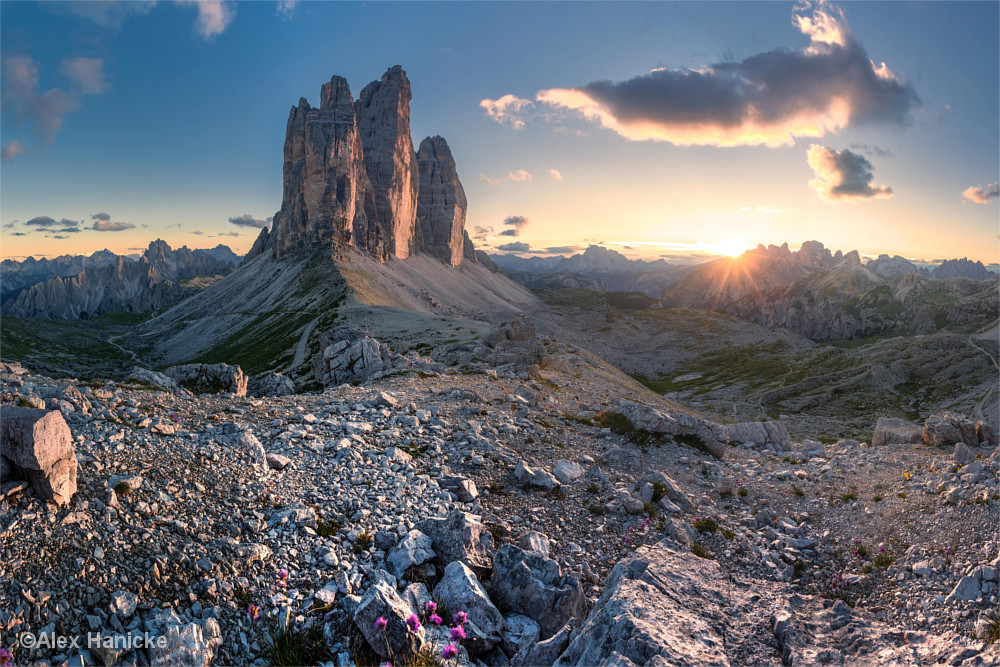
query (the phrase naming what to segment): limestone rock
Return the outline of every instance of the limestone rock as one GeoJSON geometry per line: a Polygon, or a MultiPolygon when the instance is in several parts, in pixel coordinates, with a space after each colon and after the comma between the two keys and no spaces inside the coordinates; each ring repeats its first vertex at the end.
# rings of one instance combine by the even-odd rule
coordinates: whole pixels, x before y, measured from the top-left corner
{"type": "Polygon", "coordinates": [[[223,363],[215,364],[188,364],[169,367],[164,371],[164,375],[176,381],[178,385],[182,386],[196,393],[231,393],[238,396],[246,396],[247,390],[248,378],[238,365],[234,366],[223,363]]]}
{"type": "Polygon", "coordinates": [[[536,665],[551,665],[564,651],[569,641],[571,626],[565,625],[558,633],[547,639],[521,649],[511,660],[512,667],[532,667],[536,665]]]}
{"type": "Polygon", "coordinates": [[[512,657],[525,648],[529,648],[538,641],[539,633],[539,625],[529,617],[519,614],[512,614],[505,617],[505,626],[501,636],[501,648],[508,657],[512,657]]]}
{"type": "Polygon", "coordinates": [[[953,456],[958,464],[965,466],[975,461],[975,455],[964,443],[960,442],[955,445],[953,456]]]}
{"type": "Polygon", "coordinates": [[[216,441],[227,445],[243,456],[252,464],[263,470],[268,469],[267,455],[260,441],[256,438],[251,430],[235,423],[225,423],[206,431],[206,436],[216,441]]]}
{"type": "Polygon", "coordinates": [[[569,621],[582,618],[586,614],[587,604],[580,581],[574,576],[563,576],[558,563],[535,553],[529,553],[512,544],[507,544],[497,551],[494,561],[494,570],[490,585],[494,597],[502,600],[511,611],[530,617],[539,624],[541,639],[548,639],[569,621]]]}
{"type": "Polygon", "coordinates": [[[923,442],[928,445],[942,447],[948,447],[957,443],[976,445],[979,441],[975,422],[958,413],[944,412],[930,416],[926,421],[923,430],[923,442]]]}
{"type": "Polygon", "coordinates": [[[923,438],[923,429],[920,425],[901,419],[896,418],[880,417],[877,422],[871,443],[874,447],[889,444],[905,444],[909,443],[916,444],[921,442],[923,438]]]}
{"type": "Polygon", "coordinates": [[[749,422],[725,425],[724,429],[730,445],[752,443],[759,448],[770,449],[780,452],[786,452],[791,450],[792,446],[787,430],[782,422],[776,421],[768,421],[764,422],[749,422]]]}
{"type": "Polygon", "coordinates": [[[680,412],[669,413],[653,407],[631,402],[625,402],[618,407],[618,412],[628,418],[634,428],[656,434],[694,437],[710,453],[718,459],[724,458],[728,445],[725,428],[707,420],[680,412]]]}
{"type": "Polygon", "coordinates": [[[295,384],[290,378],[280,373],[273,373],[257,378],[250,378],[247,390],[248,395],[256,397],[271,397],[291,395],[295,393],[295,384]]]}
{"type": "Polygon", "coordinates": [[[411,93],[409,80],[400,65],[389,68],[380,80],[368,84],[362,91],[354,106],[358,133],[363,149],[365,167],[373,190],[375,215],[369,222],[379,228],[375,243],[384,243],[388,254],[404,260],[412,251],[417,208],[418,172],[409,126],[411,93]]]}
{"type": "Polygon", "coordinates": [[[427,137],[421,142],[417,155],[417,163],[419,171],[419,189],[417,205],[417,219],[422,236],[423,248],[426,252],[453,266],[459,266],[465,255],[466,237],[464,230],[467,206],[467,200],[449,147],[443,136],[427,137]]]}
{"type": "Polygon", "coordinates": [[[4,461],[4,472],[17,471],[27,478],[33,490],[39,497],[61,505],[68,503],[77,490],[77,476],[78,464],[73,445],[73,437],[60,412],[17,407],[3,406],[0,412],[0,460],[4,461]]]}
{"type": "Polygon", "coordinates": [[[431,537],[433,548],[437,555],[436,560],[443,567],[455,561],[461,561],[471,568],[480,577],[490,572],[493,567],[493,557],[494,545],[492,535],[476,517],[456,509],[451,512],[443,519],[426,519],[416,523],[414,529],[431,537]]]}
{"type": "Polygon", "coordinates": [[[540,363],[544,355],[543,350],[538,341],[536,327],[533,320],[523,315],[515,319],[500,324],[484,335],[482,339],[483,347],[482,360],[494,366],[510,364],[520,368],[540,363]]]}
{"type": "Polygon", "coordinates": [[[575,481],[584,475],[585,471],[584,467],[577,463],[565,460],[559,460],[553,470],[553,474],[558,481],[564,484],[569,484],[575,481]]]}
{"type": "Polygon", "coordinates": [[[418,530],[411,530],[387,556],[387,562],[392,569],[393,574],[398,578],[404,577],[408,568],[415,565],[420,565],[435,557],[435,553],[432,547],[432,539],[418,530]]]}
{"type": "Polygon", "coordinates": [[[136,381],[140,383],[144,383],[170,392],[176,392],[180,389],[175,379],[164,374],[139,367],[134,367],[125,382],[136,381]]]}
{"type": "Polygon", "coordinates": [[[495,607],[486,591],[471,570],[462,562],[456,561],[449,564],[445,569],[443,577],[433,591],[434,597],[442,601],[450,611],[465,611],[469,618],[465,626],[467,638],[463,643],[472,654],[481,654],[491,649],[499,643],[504,620],[499,610],[495,607]]]}
{"type": "Polygon", "coordinates": [[[420,652],[425,642],[425,629],[421,626],[417,633],[410,632],[405,622],[407,617],[414,612],[398,595],[393,587],[383,581],[378,581],[368,589],[354,613],[353,620],[373,650],[384,658],[403,660],[420,652]],[[387,625],[384,630],[376,629],[375,622],[380,617],[386,619],[387,625]]]}
{"type": "Polygon", "coordinates": [[[392,368],[394,361],[398,356],[385,344],[370,336],[368,332],[357,325],[344,324],[320,335],[320,351],[313,360],[312,367],[315,379],[325,386],[364,381],[392,368]]]}
{"type": "Polygon", "coordinates": [[[213,663],[215,649],[222,644],[222,635],[218,622],[213,617],[183,625],[174,613],[172,618],[177,620],[166,625],[161,635],[165,640],[162,646],[158,641],[151,642],[149,650],[150,664],[154,667],[176,665],[181,664],[193,667],[207,667],[213,663]]]}

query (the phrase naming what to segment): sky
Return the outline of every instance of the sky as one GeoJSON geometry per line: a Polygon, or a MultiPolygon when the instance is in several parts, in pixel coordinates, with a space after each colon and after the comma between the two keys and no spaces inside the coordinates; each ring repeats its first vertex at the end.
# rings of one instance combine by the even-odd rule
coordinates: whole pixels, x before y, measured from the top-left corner
{"type": "Polygon", "coordinates": [[[796,4],[785,2],[443,2],[439,3],[341,2],[3,2],[0,6],[2,85],[0,188],[0,257],[11,258],[88,253],[105,248],[128,254],[161,237],[173,246],[211,247],[223,242],[242,254],[281,204],[283,143],[288,110],[303,96],[316,106],[321,85],[335,74],[347,77],[354,95],[397,63],[406,70],[412,85],[411,130],[415,146],[425,136],[441,134],[451,146],[468,199],[467,231],[487,252],[574,252],[594,242],[635,257],[683,262],[772,243],[818,240],[837,250],[897,254],[917,261],[966,257],[989,264],[1000,260],[1000,19],[998,2],[856,2],[796,4]]]}

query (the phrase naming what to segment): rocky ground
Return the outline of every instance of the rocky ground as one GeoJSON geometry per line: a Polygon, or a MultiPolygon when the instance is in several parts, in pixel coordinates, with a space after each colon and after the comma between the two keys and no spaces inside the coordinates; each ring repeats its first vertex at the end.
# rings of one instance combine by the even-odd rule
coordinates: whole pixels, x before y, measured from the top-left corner
{"type": "Polygon", "coordinates": [[[450,639],[421,609],[432,594],[444,610],[470,613],[457,661],[472,664],[816,664],[1000,664],[996,635],[1000,554],[1000,460],[991,446],[961,451],[915,444],[872,447],[859,441],[797,442],[784,452],[730,446],[719,461],[689,437],[652,437],[608,416],[632,400],[676,416],[678,408],[584,353],[571,349],[538,372],[410,372],[316,393],[257,399],[230,394],[184,395],[113,383],[89,383],[17,372],[1,373],[3,403],[60,409],[72,433],[79,465],[77,493],[65,507],[37,500],[26,482],[6,481],[0,506],[0,641],[18,664],[296,663],[377,664],[386,658],[383,640],[399,665],[415,647],[438,656],[450,639]],[[166,646],[135,650],[100,647],[27,649],[23,633],[115,637],[144,631],[167,638],[166,646]],[[412,610],[423,618],[420,633],[408,633],[402,622],[412,610]],[[379,615],[390,621],[380,636],[370,621],[379,615]],[[275,630],[287,615],[292,638],[275,630]]]}

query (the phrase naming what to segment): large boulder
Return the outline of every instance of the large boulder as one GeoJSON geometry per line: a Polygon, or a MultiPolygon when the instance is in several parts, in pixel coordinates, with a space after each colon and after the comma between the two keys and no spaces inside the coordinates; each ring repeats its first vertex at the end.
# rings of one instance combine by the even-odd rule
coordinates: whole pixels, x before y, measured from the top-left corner
{"type": "Polygon", "coordinates": [[[247,390],[248,378],[238,365],[234,366],[222,363],[215,364],[187,364],[169,367],[165,370],[163,374],[174,380],[181,386],[195,393],[230,393],[240,396],[246,396],[247,390]]]}
{"type": "Polygon", "coordinates": [[[531,318],[522,315],[515,319],[501,323],[485,334],[481,339],[482,346],[476,349],[480,359],[493,366],[512,365],[516,368],[522,368],[541,363],[544,356],[544,349],[538,339],[536,326],[531,318]]]}
{"type": "Polygon", "coordinates": [[[247,394],[254,397],[275,397],[295,394],[295,384],[290,378],[280,373],[271,373],[259,378],[251,378],[248,384],[247,394]]]}
{"type": "Polygon", "coordinates": [[[398,578],[404,577],[408,569],[415,565],[420,565],[435,557],[435,553],[432,547],[432,539],[418,530],[411,530],[389,554],[386,559],[394,575],[398,578]]]}
{"type": "Polygon", "coordinates": [[[780,452],[786,452],[792,450],[792,444],[787,429],[781,421],[767,421],[763,422],[749,422],[730,424],[723,427],[730,445],[745,444],[762,449],[769,449],[780,452]]]}
{"type": "Polygon", "coordinates": [[[502,614],[494,605],[486,591],[471,570],[462,562],[454,561],[445,568],[443,577],[433,591],[434,598],[440,600],[450,612],[465,611],[468,616],[468,621],[465,625],[467,638],[463,643],[471,654],[477,655],[490,650],[500,642],[504,621],[502,614]]]}
{"type": "Polygon", "coordinates": [[[217,442],[229,446],[238,455],[242,456],[253,465],[266,471],[269,467],[267,460],[267,455],[261,443],[250,429],[235,423],[229,422],[210,429],[205,432],[206,437],[217,442]]]}
{"type": "Polygon", "coordinates": [[[362,327],[346,323],[320,335],[320,351],[313,360],[312,367],[315,379],[325,386],[334,386],[346,383],[358,383],[377,377],[392,369],[395,361],[398,357],[387,345],[374,338],[362,327]]]}
{"type": "Polygon", "coordinates": [[[217,620],[213,618],[207,618],[197,622],[184,623],[173,610],[158,609],[149,613],[145,620],[145,627],[150,636],[149,661],[153,667],[180,665],[195,667],[209,667],[213,662],[216,648],[222,644],[222,632],[217,620]]]}
{"type": "Polygon", "coordinates": [[[495,599],[500,600],[512,612],[525,615],[538,623],[541,639],[548,639],[571,620],[581,618],[586,614],[587,602],[580,580],[573,576],[563,576],[558,563],[537,553],[527,552],[512,544],[507,544],[495,553],[493,576],[490,583],[490,589],[495,599]]]}
{"type": "Polygon", "coordinates": [[[436,555],[435,561],[443,567],[455,561],[462,561],[479,576],[485,576],[492,570],[494,545],[492,536],[483,524],[475,516],[456,509],[451,511],[444,519],[436,518],[426,519],[416,523],[414,529],[430,537],[432,541],[432,547],[436,555]]]}
{"type": "Polygon", "coordinates": [[[975,445],[979,444],[979,436],[975,422],[958,413],[944,412],[930,416],[926,421],[923,430],[923,444],[940,447],[949,447],[955,444],[960,443],[975,445]]]}
{"type": "Polygon", "coordinates": [[[616,410],[626,417],[635,429],[649,432],[655,435],[668,435],[683,442],[687,439],[693,439],[694,446],[703,449],[718,459],[723,459],[729,446],[725,427],[695,416],[680,412],[670,413],[654,407],[631,402],[624,402],[616,410]]]}
{"type": "Polygon", "coordinates": [[[28,408],[4,406],[0,410],[0,479],[15,471],[27,479],[34,492],[41,498],[61,505],[68,503],[77,490],[77,476],[78,464],[73,445],[73,438],[69,428],[59,411],[50,411],[28,408]]]}
{"type": "Polygon", "coordinates": [[[885,417],[880,417],[877,422],[871,442],[872,446],[878,446],[890,444],[918,444],[922,442],[923,436],[923,429],[920,425],[902,419],[885,417]]]}
{"type": "Polygon", "coordinates": [[[179,387],[177,381],[173,378],[161,373],[135,366],[126,379],[126,383],[130,381],[140,384],[147,385],[170,392],[179,392],[179,387]]]}
{"type": "Polygon", "coordinates": [[[416,633],[410,632],[405,620],[414,612],[405,601],[400,598],[393,586],[382,580],[378,580],[370,587],[355,610],[353,617],[354,622],[374,651],[384,658],[402,661],[419,653],[425,643],[425,629],[421,626],[416,633]],[[388,622],[384,629],[376,628],[376,620],[383,618],[388,622]]]}

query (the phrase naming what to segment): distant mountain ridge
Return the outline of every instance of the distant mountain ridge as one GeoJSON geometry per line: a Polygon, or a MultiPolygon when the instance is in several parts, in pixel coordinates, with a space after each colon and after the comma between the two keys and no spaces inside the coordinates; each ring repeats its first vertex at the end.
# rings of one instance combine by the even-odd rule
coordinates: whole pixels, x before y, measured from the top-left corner
{"type": "MultiPolygon", "coordinates": [[[[93,258],[61,258],[47,266],[46,270],[57,270],[80,264],[90,264],[74,275],[58,276],[4,293],[0,314],[14,317],[68,319],[86,318],[113,311],[148,312],[172,304],[196,288],[184,286],[181,282],[203,276],[211,277],[228,273],[237,265],[240,257],[225,245],[205,250],[192,250],[184,246],[174,251],[164,240],[152,241],[140,259],[134,260],[102,250],[96,261],[84,262],[93,258]]],[[[28,275],[40,275],[35,268],[40,262],[30,258],[20,263],[13,262],[4,268],[25,281],[28,275]]]]}

